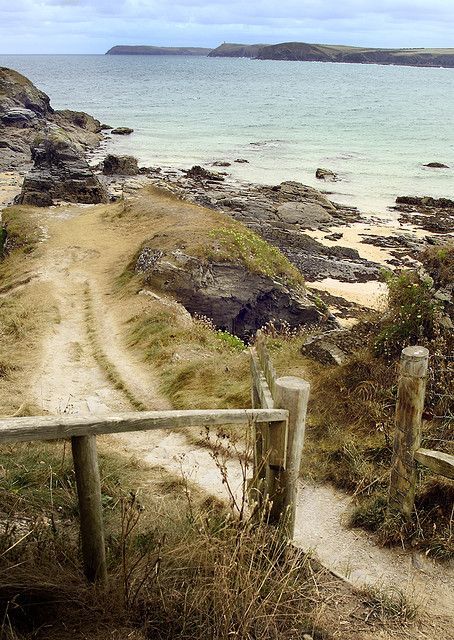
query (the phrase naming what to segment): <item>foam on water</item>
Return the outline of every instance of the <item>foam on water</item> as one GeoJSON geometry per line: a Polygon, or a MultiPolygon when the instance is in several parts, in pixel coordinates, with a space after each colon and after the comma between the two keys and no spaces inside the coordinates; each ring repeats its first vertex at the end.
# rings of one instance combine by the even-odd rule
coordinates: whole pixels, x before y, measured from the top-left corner
{"type": "Polygon", "coordinates": [[[53,107],[83,110],[114,126],[132,126],[135,130],[133,136],[115,139],[111,144],[119,153],[135,154],[143,164],[186,168],[197,163],[245,158],[250,164],[233,164],[229,171],[238,178],[263,183],[274,183],[292,179],[333,191],[331,198],[369,212],[384,213],[398,194],[454,197],[454,69],[398,67],[388,66],[165,56],[3,56],[0,63],[22,72],[50,95],[53,107]],[[321,165],[339,173],[342,181],[327,185],[315,179],[315,169],[321,165]],[[426,169],[422,164],[437,160],[450,165],[451,169],[426,169]]]}

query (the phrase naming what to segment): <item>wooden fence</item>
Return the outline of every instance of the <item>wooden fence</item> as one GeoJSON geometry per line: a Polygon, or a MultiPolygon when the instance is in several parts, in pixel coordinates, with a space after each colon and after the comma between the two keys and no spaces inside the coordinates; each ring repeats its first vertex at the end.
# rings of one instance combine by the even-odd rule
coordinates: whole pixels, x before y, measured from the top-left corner
{"type": "MultiPolygon", "coordinates": [[[[252,409],[133,412],[107,416],[77,416],[67,415],[0,419],[0,443],[71,439],[72,450],[79,505],[82,551],[85,574],[90,581],[106,582],[107,576],[101,497],[101,488],[95,435],[127,432],[239,424],[252,424],[254,431],[254,453],[253,476],[249,488],[250,501],[273,523],[284,519],[285,532],[289,539],[293,538],[298,486],[304,441],[306,415],[310,386],[308,382],[296,377],[277,377],[267,350],[263,334],[259,331],[250,355],[252,382],[252,409]]],[[[434,471],[450,478],[454,478],[454,457],[444,453],[420,448],[422,412],[424,404],[425,382],[428,365],[428,351],[421,347],[410,347],[403,350],[400,371],[393,461],[391,470],[390,507],[396,508],[408,518],[412,514],[416,481],[416,462],[422,463],[434,471]]]]}
{"type": "Polygon", "coordinates": [[[0,420],[0,443],[59,440],[70,437],[76,480],[79,508],[82,553],[85,574],[88,580],[105,583],[107,579],[107,574],[101,496],[101,487],[96,444],[96,435],[127,432],[196,427],[209,427],[218,425],[251,424],[256,428],[265,423],[269,431],[285,434],[288,428],[289,411],[285,406],[279,408],[223,410],[205,410],[146,412],[135,412],[106,416],[74,416],[68,415],[36,417],[10,418],[0,420]]]}
{"type": "Polygon", "coordinates": [[[404,348],[401,355],[396,412],[394,446],[391,473],[389,499],[390,508],[398,511],[408,520],[413,512],[417,478],[417,463],[424,465],[434,472],[443,476],[454,479],[454,456],[440,451],[421,448],[422,418],[424,407],[426,384],[429,362],[429,352],[426,348],[418,346],[404,348]]]}

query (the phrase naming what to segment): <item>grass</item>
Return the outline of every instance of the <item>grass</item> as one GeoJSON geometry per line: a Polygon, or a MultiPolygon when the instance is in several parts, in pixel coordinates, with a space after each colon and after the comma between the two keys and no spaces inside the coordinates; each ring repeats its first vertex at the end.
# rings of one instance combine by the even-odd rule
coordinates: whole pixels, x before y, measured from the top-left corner
{"type": "Polygon", "coordinates": [[[7,231],[7,250],[0,262],[0,414],[25,414],[31,411],[36,412],[36,408],[29,406],[26,401],[27,373],[32,367],[37,354],[40,337],[48,324],[57,320],[56,311],[52,303],[52,296],[45,283],[33,282],[36,255],[39,253],[39,241],[41,233],[35,209],[15,206],[6,209],[2,212],[3,222],[7,231]]]}
{"type": "Polygon", "coordinates": [[[158,471],[139,468],[136,462],[106,451],[100,455],[100,467],[110,581],[106,592],[94,590],[85,584],[80,568],[75,483],[70,454],[63,443],[37,444],[0,448],[2,511],[0,522],[0,605],[2,617],[2,637],[13,639],[37,638],[110,637],[154,638],[214,638],[221,640],[234,637],[264,639],[302,637],[304,632],[313,632],[318,570],[301,551],[289,549],[280,534],[263,524],[257,528],[231,518],[221,505],[203,496],[185,482],[158,471]],[[137,477],[150,488],[142,501],[137,477]]]}

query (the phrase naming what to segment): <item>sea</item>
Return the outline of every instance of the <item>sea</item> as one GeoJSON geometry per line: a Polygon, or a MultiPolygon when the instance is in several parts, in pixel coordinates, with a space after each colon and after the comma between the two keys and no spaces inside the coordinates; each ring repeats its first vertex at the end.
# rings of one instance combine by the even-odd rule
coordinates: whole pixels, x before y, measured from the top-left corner
{"type": "Polygon", "coordinates": [[[10,67],[24,74],[49,95],[54,108],[84,110],[110,126],[129,126],[135,133],[126,137],[114,136],[106,142],[108,151],[136,156],[143,165],[186,169],[195,164],[209,165],[217,160],[233,163],[226,170],[240,180],[268,184],[294,180],[329,191],[331,200],[357,207],[365,213],[385,215],[399,194],[454,198],[454,69],[308,62],[266,61],[244,59],[167,56],[49,55],[0,55],[0,65],[10,67]],[[336,183],[322,183],[314,177],[317,167],[330,168],[340,176],[336,183]],[[449,165],[450,169],[430,169],[422,165],[436,161],[449,165]],[[234,163],[239,157],[249,163],[234,163]]]}

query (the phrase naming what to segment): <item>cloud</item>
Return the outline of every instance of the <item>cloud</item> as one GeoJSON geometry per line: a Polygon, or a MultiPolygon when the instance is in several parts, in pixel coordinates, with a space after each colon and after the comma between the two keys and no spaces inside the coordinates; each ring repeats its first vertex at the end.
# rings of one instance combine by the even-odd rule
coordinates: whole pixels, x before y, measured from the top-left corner
{"type": "Polygon", "coordinates": [[[265,0],[211,0],[37,0],[0,0],[0,52],[34,53],[57,52],[101,52],[115,44],[155,44],[216,46],[220,41],[271,42],[294,40],[317,42],[355,44],[373,46],[450,46],[454,30],[454,0],[357,0],[265,0]]]}

